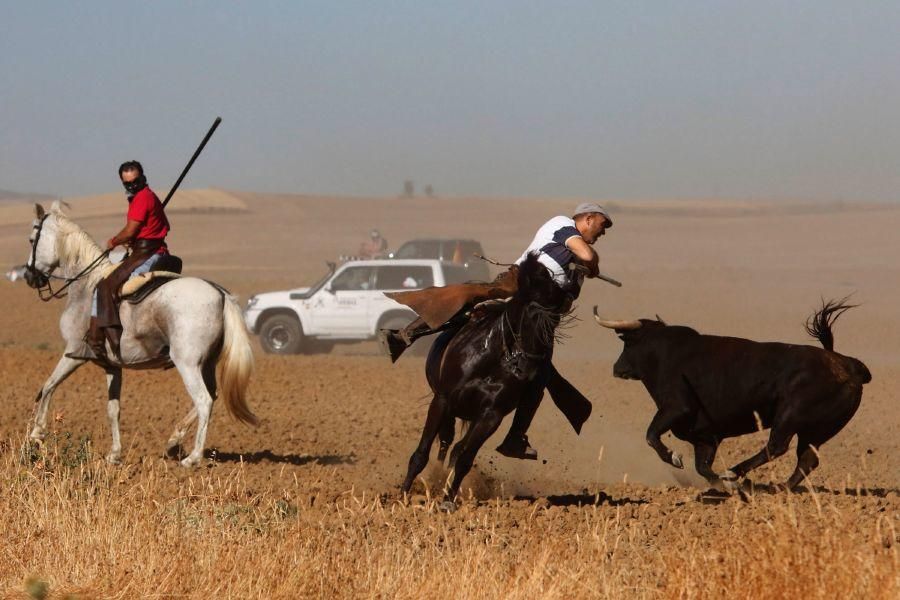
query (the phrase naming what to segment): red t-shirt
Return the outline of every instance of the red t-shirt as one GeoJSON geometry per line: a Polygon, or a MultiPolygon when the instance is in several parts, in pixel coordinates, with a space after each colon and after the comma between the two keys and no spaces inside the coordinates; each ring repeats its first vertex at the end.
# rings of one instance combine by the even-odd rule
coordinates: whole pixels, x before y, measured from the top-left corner
{"type": "MultiPolygon", "coordinates": [[[[165,238],[170,229],[169,223],[163,209],[162,204],[157,196],[149,187],[145,185],[133,198],[130,203],[126,219],[140,222],[141,226],[136,235],[136,239],[161,240],[165,238]]],[[[167,252],[164,244],[160,249],[159,253],[167,252]]]]}

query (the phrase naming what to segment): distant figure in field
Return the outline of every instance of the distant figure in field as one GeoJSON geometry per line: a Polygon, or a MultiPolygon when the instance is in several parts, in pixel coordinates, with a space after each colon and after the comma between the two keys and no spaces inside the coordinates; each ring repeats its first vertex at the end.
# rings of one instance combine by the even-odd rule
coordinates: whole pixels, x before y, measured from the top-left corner
{"type": "Polygon", "coordinates": [[[382,257],[386,252],[388,247],[388,243],[386,239],[382,237],[380,233],[377,229],[373,229],[370,233],[369,238],[361,244],[358,253],[359,257],[365,259],[370,259],[382,257]]]}

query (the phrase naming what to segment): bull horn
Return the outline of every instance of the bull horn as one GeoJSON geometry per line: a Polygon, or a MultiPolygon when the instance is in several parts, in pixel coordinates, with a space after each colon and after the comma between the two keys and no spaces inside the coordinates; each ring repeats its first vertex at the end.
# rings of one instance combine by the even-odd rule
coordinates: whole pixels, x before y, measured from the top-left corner
{"type": "Polygon", "coordinates": [[[597,306],[594,306],[593,311],[594,317],[598,324],[604,327],[617,330],[632,330],[640,328],[643,324],[638,320],[607,320],[603,319],[599,316],[597,306]]]}

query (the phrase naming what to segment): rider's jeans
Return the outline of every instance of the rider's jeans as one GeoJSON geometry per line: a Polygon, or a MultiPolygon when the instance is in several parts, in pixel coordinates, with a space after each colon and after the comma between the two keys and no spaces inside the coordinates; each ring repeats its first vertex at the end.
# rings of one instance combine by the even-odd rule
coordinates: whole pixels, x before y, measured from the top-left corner
{"type": "MultiPolygon", "coordinates": [[[[160,259],[162,255],[157,253],[153,255],[135,269],[130,276],[129,279],[139,275],[141,275],[150,271],[160,259]]],[[[97,302],[97,290],[95,286],[92,297],[91,316],[96,318],[98,315],[97,302]]]]}

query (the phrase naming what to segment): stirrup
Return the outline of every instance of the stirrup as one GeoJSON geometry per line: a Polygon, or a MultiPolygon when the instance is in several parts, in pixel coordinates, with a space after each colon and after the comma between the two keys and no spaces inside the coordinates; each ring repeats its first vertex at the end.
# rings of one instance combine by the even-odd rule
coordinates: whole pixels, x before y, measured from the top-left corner
{"type": "Polygon", "coordinates": [[[104,352],[99,353],[89,344],[86,341],[80,349],[72,352],[65,353],[64,356],[71,359],[89,361],[104,365],[111,364],[104,348],[104,352]]]}
{"type": "Polygon", "coordinates": [[[64,354],[65,357],[76,360],[90,361],[94,361],[98,360],[97,356],[88,348],[86,352],[85,351],[79,352],[69,352],[64,354]]]}

